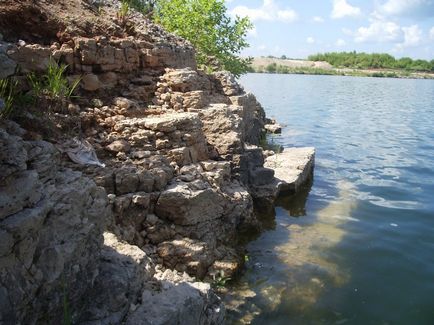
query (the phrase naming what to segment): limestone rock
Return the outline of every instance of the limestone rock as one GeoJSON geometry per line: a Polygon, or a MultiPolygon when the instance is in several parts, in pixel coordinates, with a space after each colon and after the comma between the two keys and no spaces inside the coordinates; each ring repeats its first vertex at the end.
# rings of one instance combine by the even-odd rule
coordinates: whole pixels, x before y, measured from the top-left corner
{"type": "Polygon", "coordinates": [[[51,51],[49,47],[38,45],[40,44],[29,44],[27,45],[21,46],[9,52],[9,57],[16,62],[19,67],[20,67],[21,71],[26,73],[34,71],[41,72],[45,72],[50,62],[51,51]]]}
{"type": "Polygon", "coordinates": [[[88,91],[94,91],[98,90],[101,86],[98,76],[94,74],[90,73],[88,73],[82,77],[81,83],[83,88],[84,89],[88,91]]]}
{"type": "Polygon", "coordinates": [[[274,124],[265,124],[264,126],[265,130],[269,132],[269,133],[276,134],[280,134],[282,131],[282,127],[281,125],[277,123],[272,123],[274,124]]]}
{"type": "Polygon", "coordinates": [[[191,91],[206,89],[210,89],[211,85],[209,80],[205,76],[198,72],[190,68],[183,68],[185,69],[170,70],[163,76],[163,80],[165,80],[170,88],[174,91],[186,92],[191,91]]]}
{"type": "Polygon", "coordinates": [[[236,80],[234,76],[230,72],[224,71],[218,71],[220,72],[215,72],[213,75],[218,81],[225,95],[230,96],[234,96],[243,93],[243,89],[240,85],[236,80]]]}
{"type": "Polygon", "coordinates": [[[0,42],[0,79],[4,79],[14,74],[17,65],[16,62],[11,59],[7,54],[7,50],[9,46],[8,44],[1,41],[0,42]]]}
{"type": "Polygon", "coordinates": [[[114,153],[123,152],[129,152],[129,151],[131,147],[129,143],[125,140],[121,139],[123,140],[117,140],[106,146],[106,149],[114,153]]]}
{"type": "Polygon", "coordinates": [[[243,133],[242,126],[242,119],[235,113],[241,109],[237,106],[231,106],[223,104],[214,104],[200,111],[200,117],[203,123],[203,130],[208,143],[214,147],[220,155],[239,152],[242,150],[243,133]]]}
{"type": "Polygon", "coordinates": [[[251,144],[255,145],[259,145],[261,137],[263,132],[262,132],[265,122],[265,113],[262,107],[253,94],[248,93],[246,94],[242,94],[235,96],[230,97],[232,104],[241,107],[240,117],[242,118],[243,124],[243,131],[244,141],[251,144]]]}
{"type": "Polygon", "coordinates": [[[140,249],[136,246],[131,245],[119,240],[114,234],[106,232],[104,235],[104,246],[102,250],[101,263],[93,286],[88,290],[86,300],[84,303],[86,310],[79,315],[79,323],[84,324],[119,324],[128,315],[131,304],[137,304],[142,292],[145,283],[152,280],[154,272],[154,265],[148,256],[140,249]],[[110,294],[103,294],[110,292],[110,294]]]}
{"type": "Polygon", "coordinates": [[[130,315],[125,323],[129,325],[176,324],[186,325],[190,324],[207,325],[215,325],[224,324],[225,309],[220,299],[213,292],[210,288],[209,284],[195,282],[195,283],[184,282],[176,285],[166,285],[160,292],[144,291],[142,297],[143,304],[130,315]]]}
{"type": "Polygon", "coordinates": [[[286,148],[283,152],[267,157],[264,166],[275,171],[274,180],[270,183],[257,186],[252,188],[252,194],[255,198],[267,201],[271,205],[281,192],[285,192],[294,193],[299,189],[301,185],[307,182],[312,176],[315,157],[315,149],[310,147],[304,148],[286,148]]]}
{"type": "Polygon", "coordinates": [[[172,269],[176,269],[179,271],[186,271],[190,274],[194,274],[200,278],[204,277],[208,268],[212,263],[214,259],[211,255],[206,243],[186,238],[160,243],[157,250],[158,255],[162,258],[165,265],[172,269]]]}
{"type": "Polygon", "coordinates": [[[7,303],[1,300],[0,319],[7,322],[33,324],[41,320],[42,315],[49,315],[48,322],[59,323],[63,318],[62,302],[65,286],[67,286],[71,305],[80,305],[82,297],[92,282],[98,267],[98,260],[102,243],[102,232],[110,217],[108,202],[104,191],[87,178],[83,177],[81,173],[53,168],[53,163],[49,165],[50,172],[40,162],[45,160],[56,162],[56,152],[51,144],[38,141],[34,142],[13,138],[2,129],[1,147],[7,152],[21,152],[22,154],[0,160],[1,170],[11,163],[19,171],[8,175],[1,184],[2,204],[0,223],[0,253],[0,291],[3,297],[8,297],[7,303]]]}
{"type": "Polygon", "coordinates": [[[225,199],[215,191],[209,187],[201,190],[194,190],[188,184],[182,183],[170,185],[168,189],[162,192],[157,202],[156,209],[156,215],[180,225],[193,225],[220,218],[224,212],[225,199]]]}

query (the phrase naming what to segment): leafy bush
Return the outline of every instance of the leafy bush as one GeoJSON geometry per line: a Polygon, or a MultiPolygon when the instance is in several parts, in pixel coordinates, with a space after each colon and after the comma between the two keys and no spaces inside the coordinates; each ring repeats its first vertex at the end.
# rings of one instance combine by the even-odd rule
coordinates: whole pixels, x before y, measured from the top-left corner
{"type": "Polygon", "coordinates": [[[227,14],[227,10],[224,0],[159,0],[155,6],[154,17],[156,21],[168,30],[190,41],[197,50],[197,60],[199,65],[212,71],[223,69],[231,72],[236,76],[247,72],[252,58],[240,58],[240,51],[249,46],[246,40],[247,32],[253,27],[248,18],[237,17],[233,21],[227,14]]]}
{"type": "Polygon", "coordinates": [[[271,73],[275,73],[277,69],[277,64],[275,63],[271,63],[267,65],[265,69],[267,71],[265,72],[271,73]]]}
{"type": "Polygon", "coordinates": [[[135,9],[135,10],[144,14],[148,14],[152,12],[153,12],[157,0],[125,0],[122,2],[126,2],[129,6],[130,8],[135,9]]]}

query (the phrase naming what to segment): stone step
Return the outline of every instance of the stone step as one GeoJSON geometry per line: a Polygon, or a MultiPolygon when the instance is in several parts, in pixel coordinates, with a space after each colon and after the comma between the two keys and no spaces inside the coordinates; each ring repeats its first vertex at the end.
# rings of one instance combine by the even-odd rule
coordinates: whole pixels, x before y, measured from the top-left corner
{"type": "Polygon", "coordinates": [[[294,193],[298,191],[302,185],[308,181],[312,174],[314,165],[315,153],[315,149],[312,147],[305,147],[303,148],[285,148],[283,152],[267,157],[264,164],[264,167],[274,170],[274,179],[271,183],[261,186],[256,187],[253,194],[255,198],[265,199],[270,201],[274,201],[278,197],[281,192],[294,193]]]}

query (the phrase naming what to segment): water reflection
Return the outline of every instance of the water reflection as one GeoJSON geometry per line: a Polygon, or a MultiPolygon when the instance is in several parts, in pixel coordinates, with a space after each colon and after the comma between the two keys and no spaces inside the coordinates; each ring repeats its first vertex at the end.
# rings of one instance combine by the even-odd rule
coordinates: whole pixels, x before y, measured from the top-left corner
{"type": "MultiPolygon", "coordinates": [[[[289,316],[292,323],[299,321],[317,303],[318,299],[323,292],[333,287],[341,286],[349,281],[350,274],[346,269],[342,269],[330,253],[330,249],[339,243],[345,235],[342,225],[350,221],[358,221],[351,216],[351,211],[356,208],[357,203],[356,199],[357,194],[353,185],[345,180],[337,183],[338,196],[314,216],[309,216],[306,212],[305,207],[310,188],[306,188],[295,196],[283,196],[279,200],[274,224],[265,218],[265,224],[274,230],[263,233],[256,241],[251,243],[248,248],[250,259],[245,273],[226,298],[227,307],[229,311],[229,323],[240,324],[266,324],[268,319],[273,319],[273,325],[281,316],[283,324],[287,324],[289,316]]],[[[339,320],[339,315],[329,311],[330,315],[323,315],[317,312],[318,317],[324,317],[339,320]]]]}

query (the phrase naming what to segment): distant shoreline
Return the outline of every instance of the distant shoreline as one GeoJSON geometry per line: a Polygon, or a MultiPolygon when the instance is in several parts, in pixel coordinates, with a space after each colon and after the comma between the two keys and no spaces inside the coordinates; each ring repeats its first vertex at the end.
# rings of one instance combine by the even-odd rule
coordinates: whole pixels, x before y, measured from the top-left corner
{"type": "Polygon", "coordinates": [[[262,57],[260,58],[254,58],[249,72],[259,73],[282,74],[295,74],[318,75],[332,75],[345,76],[368,77],[398,78],[405,79],[434,79],[434,73],[426,72],[415,72],[402,69],[366,69],[344,68],[336,68],[326,62],[322,61],[296,60],[287,59],[269,58],[262,57]]]}

